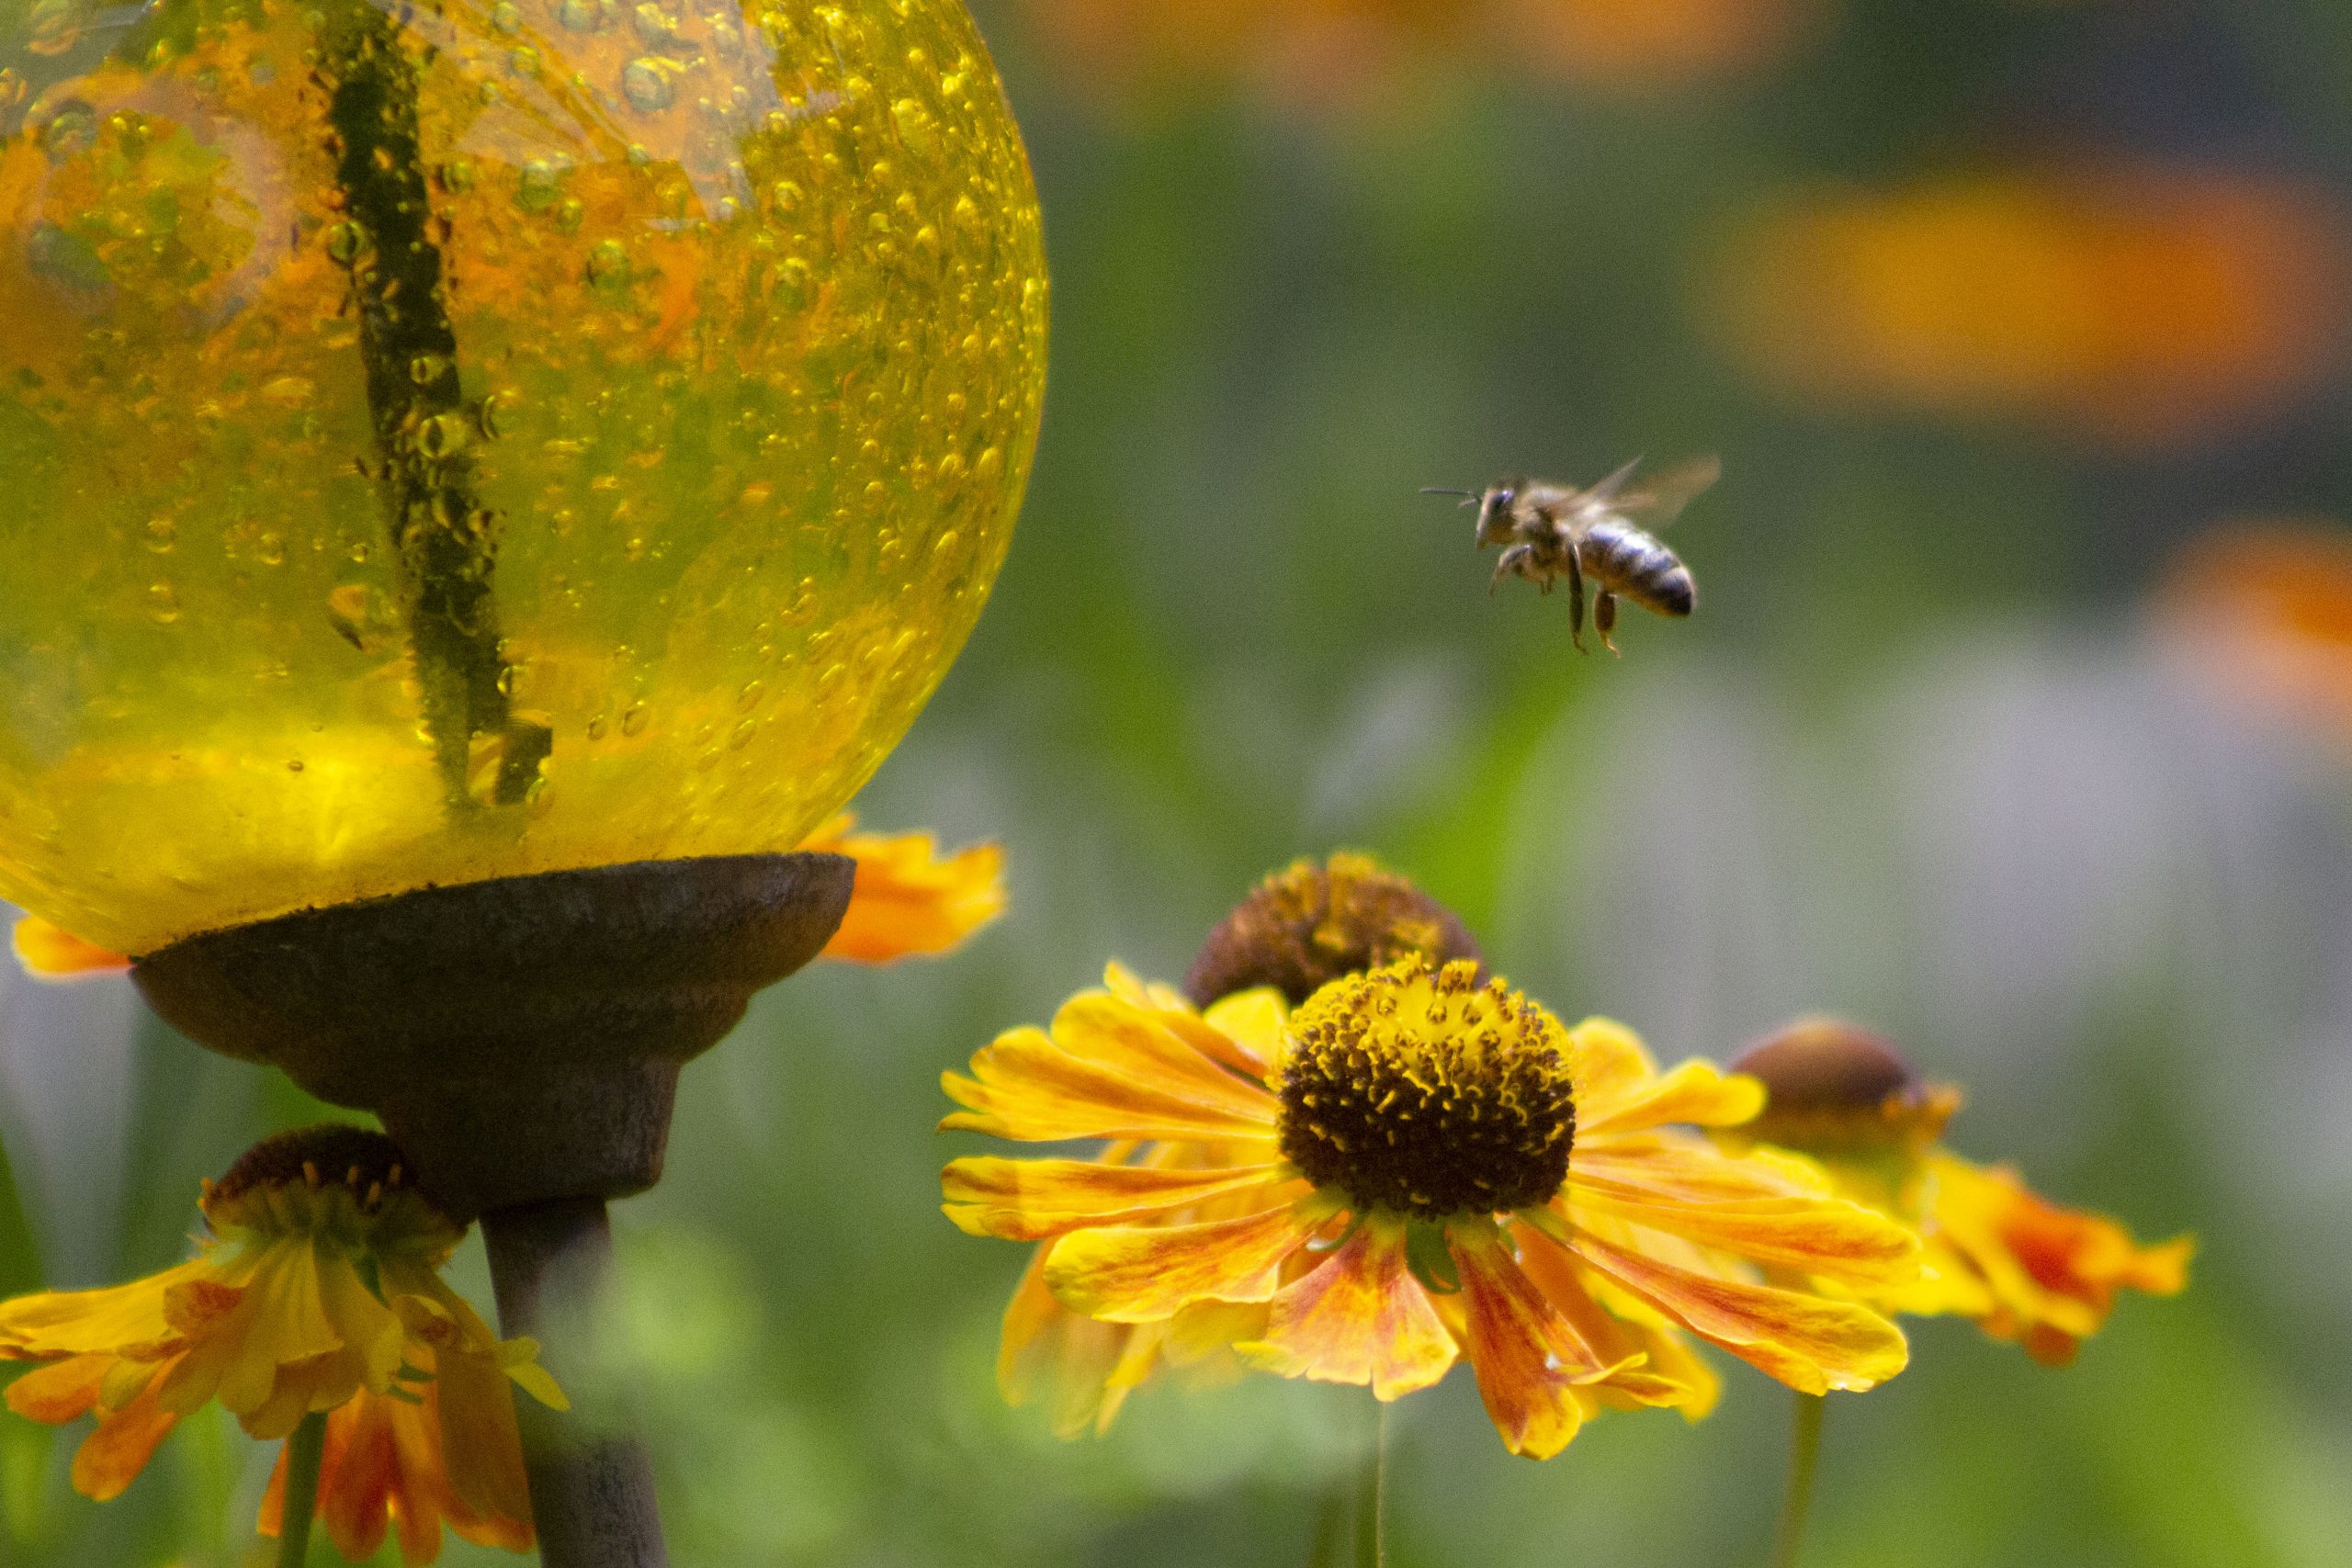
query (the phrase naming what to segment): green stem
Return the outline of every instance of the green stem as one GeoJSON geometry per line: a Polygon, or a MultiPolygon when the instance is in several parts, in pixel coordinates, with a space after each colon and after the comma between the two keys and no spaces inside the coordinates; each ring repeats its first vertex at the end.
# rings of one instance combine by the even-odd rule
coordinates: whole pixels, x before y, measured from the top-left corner
{"type": "Polygon", "coordinates": [[[1306,1560],[1306,1568],[1347,1568],[1353,1495],[1352,1477],[1341,1476],[1333,1480],[1316,1509],[1315,1520],[1306,1560]]]}
{"type": "Polygon", "coordinates": [[[316,1509],[327,1418],[325,1411],[315,1411],[306,1415],[286,1441],[286,1478],[282,1499],[277,1568],[301,1568],[307,1560],[310,1536],[316,1509]]]}
{"type": "Polygon", "coordinates": [[[1356,1568],[1386,1568],[1385,1510],[1388,1445],[1388,1404],[1377,1401],[1374,1439],[1366,1460],[1365,1470],[1360,1490],[1356,1538],[1356,1568]]]}
{"type": "Polygon", "coordinates": [[[1826,1401],[1825,1396],[1799,1393],[1794,1397],[1794,1413],[1788,1483],[1780,1520],[1773,1559],[1774,1568],[1796,1568],[1814,1492],[1819,1449],[1826,1401]]]}

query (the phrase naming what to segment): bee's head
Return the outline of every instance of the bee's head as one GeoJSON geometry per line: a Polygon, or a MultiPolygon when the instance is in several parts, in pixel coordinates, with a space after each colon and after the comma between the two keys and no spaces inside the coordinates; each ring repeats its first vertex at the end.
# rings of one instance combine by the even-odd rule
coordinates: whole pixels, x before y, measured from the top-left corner
{"type": "Polygon", "coordinates": [[[1515,481],[1504,480],[1490,487],[1477,499],[1478,511],[1476,539],[1480,547],[1508,543],[1511,536],[1511,513],[1516,502],[1518,487],[1515,481]]]}

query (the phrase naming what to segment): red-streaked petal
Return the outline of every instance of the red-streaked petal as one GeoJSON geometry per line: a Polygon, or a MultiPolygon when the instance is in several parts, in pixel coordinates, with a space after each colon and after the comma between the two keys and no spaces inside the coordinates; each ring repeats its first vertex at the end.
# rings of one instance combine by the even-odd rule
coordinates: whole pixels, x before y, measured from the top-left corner
{"type": "Polygon", "coordinates": [[[151,1384],[146,1392],[122,1409],[102,1415],[96,1428],[78,1449],[71,1470],[74,1489],[96,1501],[107,1501],[119,1495],[146,1466],[159,1444],[174,1428],[180,1416],[159,1408],[156,1384],[151,1384]]]}
{"type": "MultiPolygon", "coordinates": [[[[1261,1084],[1267,1079],[1273,1056],[1265,1047],[1264,1020],[1258,1012],[1227,1009],[1220,1002],[1201,1012],[1179,991],[1159,982],[1147,982],[1114,962],[1106,967],[1104,984],[1111,996],[1150,1012],[1159,1023],[1189,1043],[1200,1055],[1261,1084]]],[[[1274,1025],[1279,1033],[1280,1014],[1274,1025]]]]}
{"type": "Polygon", "coordinates": [[[1519,1265],[1600,1360],[1620,1367],[1637,1359],[1640,1365],[1616,1372],[1592,1391],[1609,1404],[1622,1408],[1662,1406],[1679,1409],[1689,1421],[1700,1420],[1713,1410],[1720,1393],[1720,1379],[1692,1348],[1683,1334],[1657,1311],[1594,1272],[1557,1243],[1529,1227],[1513,1228],[1521,1247],[1519,1265]]]}
{"type": "Polygon", "coordinates": [[[1459,1354],[1453,1340],[1408,1267],[1405,1227],[1398,1222],[1368,1221],[1321,1263],[1272,1296],[1262,1337],[1236,1348],[1250,1364],[1283,1376],[1370,1386],[1377,1398],[1387,1402],[1441,1381],[1459,1354]]]}
{"type": "Polygon", "coordinates": [[[1838,1195],[1833,1180],[1822,1168],[1804,1157],[1764,1145],[1754,1145],[1730,1155],[1695,1135],[1669,1130],[1597,1134],[1579,1129],[1570,1163],[1570,1180],[1657,1198],[1696,1202],[1794,1197],[1826,1197],[1838,1195]]]}
{"type": "Polygon", "coordinates": [[[1150,1140],[1250,1139],[1272,1141],[1278,1107],[1272,1097],[1257,1090],[1258,1103],[1244,1111],[1204,1103],[1176,1086],[1145,1081],[1071,1055],[1035,1028],[1010,1032],[973,1056],[973,1078],[944,1074],[943,1087],[949,1097],[968,1109],[942,1120],[941,1130],[972,1130],[1019,1141],[1057,1141],[1094,1138],[1150,1140]]]}
{"type": "Polygon", "coordinates": [[[1243,1167],[1186,1168],[1105,1164],[1084,1160],[972,1157],[951,1162],[943,1172],[944,1213],[967,1234],[1018,1240],[1046,1240],[1083,1226],[1122,1224],[1152,1217],[1254,1186],[1272,1190],[1284,1168],[1278,1162],[1243,1167]]]}
{"type": "MultiPolygon", "coordinates": [[[[1686,1061],[1662,1077],[1609,1097],[1600,1111],[1579,1117],[1579,1134],[1632,1132],[1669,1123],[1719,1126],[1734,1125],[1750,1120],[1764,1107],[1765,1092],[1760,1081],[1745,1075],[1726,1075],[1709,1062],[1686,1061]]],[[[1584,1095],[1579,1085],[1579,1111],[1584,1112],[1584,1095]]]]}
{"type": "MultiPolygon", "coordinates": [[[[102,1352],[75,1356],[36,1368],[18,1378],[6,1388],[6,1402],[10,1410],[26,1418],[50,1425],[60,1425],[88,1414],[99,1402],[102,1386],[117,1362],[115,1357],[102,1352]]],[[[151,1380],[157,1368],[153,1364],[141,1363],[151,1380]]]]}
{"type": "Polygon", "coordinates": [[[1521,1268],[1500,1238],[1491,1229],[1464,1227],[1450,1234],[1449,1245],[1460,1275],[1466,1348],[1486,1408],[1510,1452],[1538,1459],[1553,1457],[1575,1437],[1584,1418],[1579,1391],[1623,1369],[1605,1365],[1521,1268]]]}
{"type": "Polygon", "coordinates": [[[1913,1231],[1857,1203],[1831,1198],[1775,1198],[1699,1203],[1638,1197],[1572,1180],[1566,1196],[1573,1214],[1596,1213],[1670,1235],[1769,1267],[1793,1270],[1856,1285],[1900,1285],[1917,1278],[1920,1243],[1913,1231]]]}
{"type": "Polygon", "coordinates": [[[1572,1248],[1590,1265],[1689,1329],[1804,1393],[1869,1389],[1899,1372],[1907,1362],[1907,1346],[1899,1329],[1879,1314],[1859,1305],[1795,1292],[1713,1277],[1673,1267],[1579,1231],[1573,1235],[1572,1248]]]}
{"type": "Polygon", "coordinates": [[[1988,1335],[2022,1343],[2039,1360],[2061,1366],[2072,1359],[2083,1339],[2104,1324],[2120,1288],[2172,1295],[2183,1288],[2194,1241],[2184,1236],[2153,1247],[2142,1247],[2123,1226],[2102,1215],[2057,1206],[2031,1191],[2012,1169],[1979,1166],[1939,1150],[1929,1161],[1931,1223],[1938,1235],[1980,1279],[1993,1304],[1977,1321],[1988,1335]]]}
{"type": "MultiPolygon", "coordinates": [[[[1109,1227],[1074,1232],[1055,1242],[1045,1264],[1045,1280],[1057,1299],[1082,1315],[1115,1322],[1162,1321],[1196,1300],[1265,1301],[1276,1293],[1280,1264],[1310,1238],[1312,1223],[1287,1205],[1257,1214],[1187,1225],[1109,1227]]],[[[1300,1182],[1293,1194],[1304,1198],[1308,1190],[1300,1182]]]]}

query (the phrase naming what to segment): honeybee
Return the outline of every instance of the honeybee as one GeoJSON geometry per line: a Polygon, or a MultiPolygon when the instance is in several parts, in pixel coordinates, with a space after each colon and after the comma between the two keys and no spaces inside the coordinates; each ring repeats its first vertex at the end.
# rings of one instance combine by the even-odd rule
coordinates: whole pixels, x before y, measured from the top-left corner
{"type": "Polygon", "coordinates": [[[1502,546],[1489,592],[1507,575],[1519,575],[1549,592],[1555,579],[1565,575],[1570,587],[1572,639],[1581,653],[1587,579],[1595,584],[1592,622],[1604,646],[1617,653],[1611,636],[1621,597],[1663,616],[1687,617],[1695,604],[1695,585],[1688,568],[1648,530],[1661,529],[1720,477],[1720,459],[1711,455],[1672,465],[1638,485],[1631,484],[1638,458],[1586,490],[1537,480],[1503,479],[1481,491],[1431,489],[1423,493],[1457,495],[1478,509],[1476,536],[1479,547],[1502,546]]]}

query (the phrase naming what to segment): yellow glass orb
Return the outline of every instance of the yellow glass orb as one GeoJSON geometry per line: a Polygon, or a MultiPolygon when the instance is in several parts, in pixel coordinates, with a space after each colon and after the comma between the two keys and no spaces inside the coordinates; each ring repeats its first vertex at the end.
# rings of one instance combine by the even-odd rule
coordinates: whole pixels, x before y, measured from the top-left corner
{"type": "Polygon", "coordinates": [[[1046,297],[1035,189],[992,64],[957,0],[27,0],[0,30],[0,893],[87,938],[136,954],[191,932],[414,886],[632,860],[786,850],[852,794],[900,737],[967,637],[1006,549],[1041,412],[1046,297]]]}

